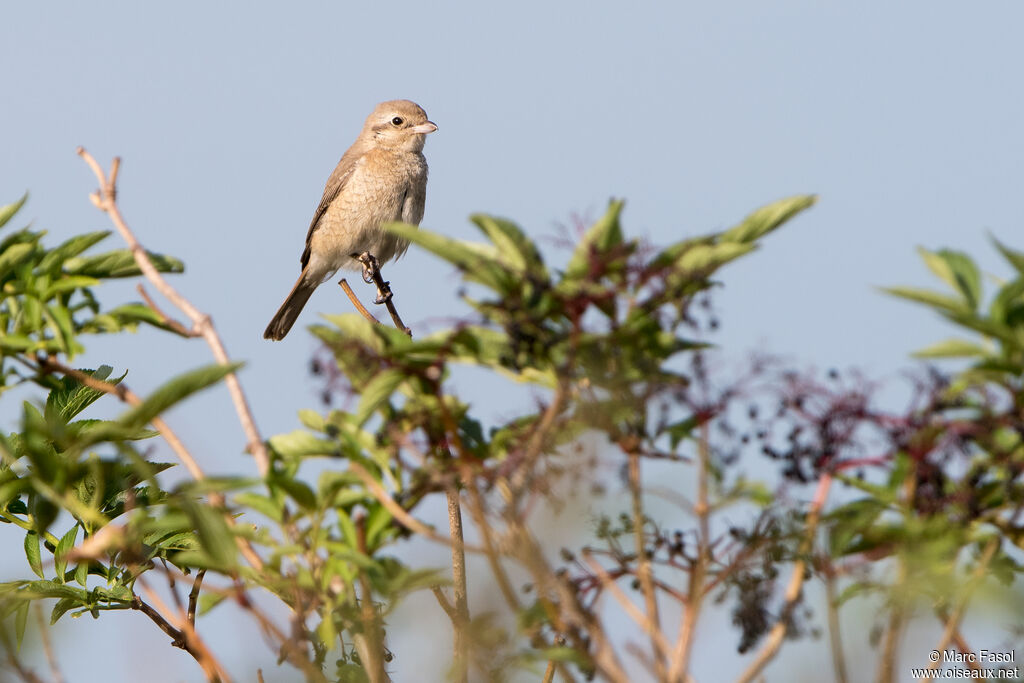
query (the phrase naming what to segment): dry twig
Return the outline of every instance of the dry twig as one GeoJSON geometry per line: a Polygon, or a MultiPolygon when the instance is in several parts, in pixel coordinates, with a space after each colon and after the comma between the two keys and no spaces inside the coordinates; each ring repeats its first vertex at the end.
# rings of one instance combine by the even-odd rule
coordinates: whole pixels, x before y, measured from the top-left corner
{"type": "MultiPolygon", "coordinates": [[[[95,206],[107,214],[129,247],[137,264],[144,275],[160,293],[184,314],[193,325],[190,335],[202,336],[210,347],[215,359],[219,364],[226,365],[230,363],[230,359],[209,315],[202,313],[175,289],[167,281],[151,262],[146,252],[123,218],[116,200],[118,174],[120,166],[120,158],[114,157],[109,177],[95,160],[84,148],[79,147],[77,152],[86,162],[95,174],[100,186],[99,190],[90,196],[95,206]]],[[[254,458],[261,476],[266,476],[269,470],[269,455],[257,428],[246,398],[235,373],[230,373],[224,378],[248,442],[248,449],[254,458]]]]}

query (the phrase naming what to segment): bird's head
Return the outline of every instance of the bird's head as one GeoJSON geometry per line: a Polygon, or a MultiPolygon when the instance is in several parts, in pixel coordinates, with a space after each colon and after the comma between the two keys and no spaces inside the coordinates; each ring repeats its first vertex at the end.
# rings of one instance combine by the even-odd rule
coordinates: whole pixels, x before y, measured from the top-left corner
{"type": "Polygon", "coordinates": [[[362,134],[370,139],[375,146],[403,151],[419,152],[423,148],[426,135],[437,130],[437,126],[428,120],[426,112],[416,103],[406,100],[395,100],[380,103],[367,119],[362,134]]]}

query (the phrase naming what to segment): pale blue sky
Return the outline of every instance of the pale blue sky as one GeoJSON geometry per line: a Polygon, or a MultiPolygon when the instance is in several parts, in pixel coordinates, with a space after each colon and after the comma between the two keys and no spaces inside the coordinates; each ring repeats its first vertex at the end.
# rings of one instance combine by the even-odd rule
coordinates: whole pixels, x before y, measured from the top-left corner
{"type": "MultiPolygon", "coordinates": [[[[73,150],[81,143],[104,162],[122,155],[121,207],[146,246],[184,258],[188,272],[174,281],[203,311],[211,312],[232,356],[249,362],[241,376],[265,436],[295,428],[297,409],[316,406],[316,386],[306,372],[314,341],[301,329],[322,312],[349,311],[349,304],[333,284],[319,289],[286,342],[264,342],[260,333],[295,279],[306,229],[329,173],[377,101],[405,97],[419,102],[439,127],[424,149],[431,168],[424,226],[457,237],[476,238],[466,215],[483,210],[512,218],[541,239],[579,215],[597,217],[610,196],[626,197],[625,230],[659,244],[730,225],[756,206],[793,193],[818,192],[820,205],[770,239],[764,249],[724,271],[720,303],[724,345],[736,355],[757,347],[791,355],[800,364],[863,368],[882,376],[906,365],[906,354],[950,332],[928,314],[874,292],[873,285],[930,283],[914,251],[916,245],[966,248],[997,268],[985,230],[1023,248],[1024,205],[1019,200],[1024,154],[1021,29],[1024,7],[1018,2],[748,2],[722,3],[520,2],[497,5],[396,0],[385,3],[7,3],[0,40],[0,204],[33,192],[22,218],[50,231],[54,243],[74,233],[108,227],[86,198],[95,181],[73,150]]],[[[127,367],[132,388],[145,392],[169,374],[209,361],[207,348],[151,331],[97,342],[81,363],[127,367]]],[[[243,441],[224,391],[213,391],[173,414],[173,423],[212,471],[254,470],[239,454],[243,441]]],[[[386,270],[407,324],[464,313],[453,272],[429,256],[414,252],[386,270]]],[[[106,649],[85,623],[74,631],[93,651],[71,681],[97,680],[107,665],[112,680],[131,680],[155,650],[175,680],[199,680],[199,672],[150,633],[134,655],[106,649]]],[[[149,628],[138,615],[115,615],[101,622],[129,639],[149,628]]],[[[101,292],[109,304],[136,295],[126,286],[101,292]]],[[[732,658],[734,633],[722,633],[722,656],[732,658]]],[[[16,407],[6,404],[0,418],[9,425],[16,407]]]]}

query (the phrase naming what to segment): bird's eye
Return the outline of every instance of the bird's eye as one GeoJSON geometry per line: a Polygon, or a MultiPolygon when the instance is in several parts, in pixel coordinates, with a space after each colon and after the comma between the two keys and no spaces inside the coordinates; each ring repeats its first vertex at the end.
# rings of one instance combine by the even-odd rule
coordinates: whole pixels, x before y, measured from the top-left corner
{"type": "Polygon", "coordinates": [[[400,117],[396,116],[391,121],[392,124],[396,126],[400,126],[403,124],[404,120],[400,117]]]}

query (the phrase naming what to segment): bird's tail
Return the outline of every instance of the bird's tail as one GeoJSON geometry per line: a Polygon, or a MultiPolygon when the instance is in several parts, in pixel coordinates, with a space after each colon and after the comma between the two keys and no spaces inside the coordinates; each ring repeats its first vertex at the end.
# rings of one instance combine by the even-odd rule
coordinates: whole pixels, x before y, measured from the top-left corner
{"type": "Polygon", "coordinates": [[[310,281],[305,271],[303,271],[286,299],[272,319],[264,332],[264,338],[278,341],[283,339],[291,328],[319,282],[310,281]]]}

